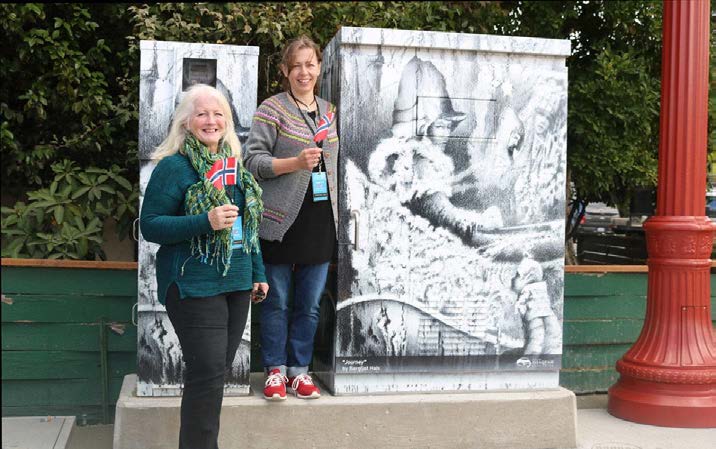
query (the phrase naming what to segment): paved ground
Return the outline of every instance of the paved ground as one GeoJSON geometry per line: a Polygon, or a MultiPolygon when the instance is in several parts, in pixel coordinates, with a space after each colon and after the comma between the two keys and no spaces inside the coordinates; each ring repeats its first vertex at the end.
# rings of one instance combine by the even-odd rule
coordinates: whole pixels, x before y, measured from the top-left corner
{"type": "Polygon", "coordinates": [[[579,449],[713,449],[716,445],[716,429],[680,429],[643,425],[621,420],[608,414],[604,408],[598,409],[578,409],[578,435],[579,449]]]}
{"type": "Polygon", "coordinates": [[[69,437],[75,425],[75,416],[37,416],[35,417],[2,417],[2,449],[66,449],[69,437]]]}
{"type": "MultiPolygon", "coordinates": [[[[716,429],[676,429],[636,424],[613,417],[606,412],[607,395],[589,395],[587,396],[578,396],[578,449],[714,449],[716,445],[716,429]]],[[[97,425],[94,426],[75,427],[70,438],[68,449],[112,449],[113,425],[97,425]]],[[[356,448],[360,449],[380,449],[378,448],[356,448]]]]}
{"type": "Polygon", "coordinates": [[[113,441],[113,425],[92,425],[90,426],[78,426],[73,429],[67,449],[112,449],[113,441]]]}

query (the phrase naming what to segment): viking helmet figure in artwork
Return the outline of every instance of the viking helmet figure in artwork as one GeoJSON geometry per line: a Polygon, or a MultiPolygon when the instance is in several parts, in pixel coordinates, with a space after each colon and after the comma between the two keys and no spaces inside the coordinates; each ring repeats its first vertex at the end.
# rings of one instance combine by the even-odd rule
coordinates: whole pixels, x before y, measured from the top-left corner
{"type": "Polygon", "coordinates": [[[416,55],[407,63],[402,72],[393,113],[393,136],[398,137],[424,136],[433,137],[448,137],[457,124],[466,118],[466,114],[454,110],[446,86],[445,78],[432,62],[420,60],[416,55]]]}

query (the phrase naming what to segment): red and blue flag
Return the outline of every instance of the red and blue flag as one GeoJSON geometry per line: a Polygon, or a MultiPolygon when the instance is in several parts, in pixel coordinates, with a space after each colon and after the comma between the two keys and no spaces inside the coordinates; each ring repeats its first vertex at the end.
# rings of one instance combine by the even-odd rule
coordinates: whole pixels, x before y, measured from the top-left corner
{"type": "Polygon", "coordinates": [[[334,112],[327,112],[321,116],[321,118],[317,126],[316,132],[313,139],[317,143],[323,141],[326,137],[329,129],[334,119],[334,112]]]}
{"type": "Polygon", "coordinates": [[[223,159],[221,159],[215,162],[205,176],[217,189],[222,190],[227,185],[234,185],[237,183],[238,167],[237,159],[234,157],[223,159]]]}

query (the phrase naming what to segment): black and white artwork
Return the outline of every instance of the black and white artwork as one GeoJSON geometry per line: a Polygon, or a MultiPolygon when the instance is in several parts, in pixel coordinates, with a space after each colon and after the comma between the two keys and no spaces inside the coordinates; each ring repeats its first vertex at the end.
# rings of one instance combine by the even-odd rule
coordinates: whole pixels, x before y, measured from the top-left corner
{"type": "MultiPolygon", "coordinates": [[[[184,90],[197,80],[207,82],[225,94],[232,109],[236,131],[242,144],[246,139],[257,100],[258,48],[225,45],[151,41],[141,41],[139,145],[140,169],[140,208],[144,195],[145,189],[155,165],[150,159],[151,154],[166,136],[176,107],[181,100],[184,90]],[[188,62],[193,66],[184,67],[188,62]]],[[[184,367],[179,342],[164,307],[158,300],[155,270],[155,258],[159,245],[145,241],[139,232],[138,297],[137,313],[138,321],[138,373],[137,396],[179,396],[181,392],[184,367]]],[[[242,340],[226,378],[225,395],[249,395],[250,345],[250,316],[242,340]]]]}
{"type": "Polygon", "coordinates": [[[337,394],[425,390],[536,388],[556,386],[562,351],[562,328],[567,96],[567,76],[563,58],[570,53],[567,41],[392,30],[343,28],[325,51],[324,94],[338,103],[341,141],[338,284],[333,367],[327,381],[337,394]]]}

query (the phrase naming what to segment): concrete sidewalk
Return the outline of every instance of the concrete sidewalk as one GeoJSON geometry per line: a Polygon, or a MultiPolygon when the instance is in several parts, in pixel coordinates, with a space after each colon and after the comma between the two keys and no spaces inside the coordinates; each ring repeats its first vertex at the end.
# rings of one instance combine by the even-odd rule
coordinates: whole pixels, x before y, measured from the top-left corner
{"type": "MultiPolygon", "coordinates": [[[[578,415],[578,449],[713,449],[716,445],[716,429],[677,429],[637,424],[613,417],[606,412],[607,394],[577,396],[578,415]]],[[[108,425],[74,427],[67,449],[112,449],[113,425],[108,425]]],[[[287,440],[285,447],[289,447],[291,443],[287,440]]],[[[379,448],[355,448],[359,449],[381,449],[379,448]]],[[[282,446],[277,442],[276,448],[282,446]]],[[[221,448],[225,449],[239,449],[237,448],[221,448]]]]}
{"type": "Polygon", "coordinates": [[[578,420],[578,449],[713,449],[716,445],[716,429],[682,429],[661,427],[638,424],[616,418],[608,414],[605,407],[596,409],[579,409],[577,414],[578,420]]]}
{"type": "Polygon", "coordinates": [[[32,417],[2,417],[2,449],[67,449],[70,435],[75,426],[75,416],[34,416],[32,417]]]}

